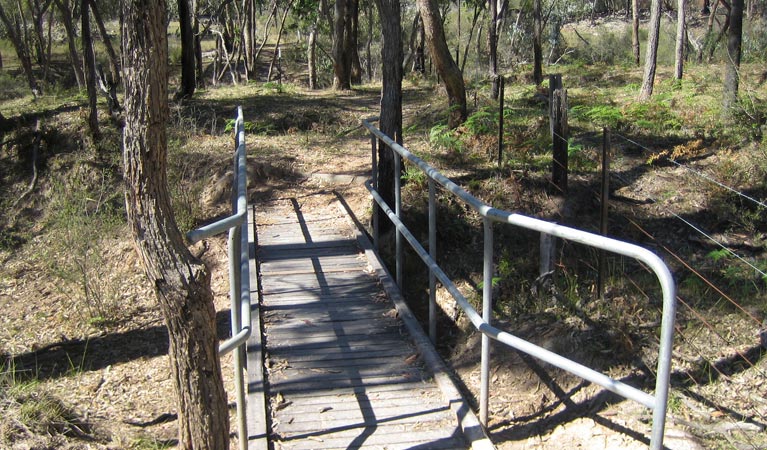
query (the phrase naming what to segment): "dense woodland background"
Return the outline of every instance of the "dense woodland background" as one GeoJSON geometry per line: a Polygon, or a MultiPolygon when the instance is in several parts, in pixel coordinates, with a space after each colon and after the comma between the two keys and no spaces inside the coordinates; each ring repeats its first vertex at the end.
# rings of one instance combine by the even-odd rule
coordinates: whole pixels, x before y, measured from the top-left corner
{"type": "MultiPolygon", "coordinates": [[[[685,438],[708,448],[765,448],[767,413],[764,352],[767,340],[767,215],[767,3],[758,0],[622,1],[598,0],[413,1],[327,0],[180,0],[168,2],[162,35],[167,39],[166,76],[145,82],[146,88],[168,82],[164,114],[167,187],[176,227],[182,233],[225,213],[233,107],[244,104],[251,145],[254,201],[287,189],[324,190],[310,175],[327,172],[362,174],[368,170],[369,143],[357,124],[389,104],[394,136],[478,197],[495,206],[598,232],[603,129],[612,133],[608,235],[650,247],[669,262],[680,289],[670,406],[671,426],[685,430],[685,438]],[[562,74],[569,125],[551,133],[549,74],[562,74]],[[563,142],[569,170],[567,188],[552,178],[552,147],[563,142]],[[405,80],[392,93],[381,85],[399,77],[405,80]],[[383,44],[401,43],[401,54],[383,44]]],[[[80,0],[0,0],[0,306],[3,310],[0,338],[0,448],[163,448],[188,442],[176,420],[175,381],[168,368],[168,312],[160,313],[131,237],[124,192],[128,186],[122,133],[136,109],[126,105],[126,82],[153,53],[123,38],[163,3],[80,0]]],[[[608,258],[604,291],[598,292],[598,254],[567,243],[556,250],[552,283],[540,279],[537,236],[499,229],[494,286],[498,321],[517,334],[636,384],[649,386],[657,354],[658,292],[645,270],[621,258],[608,258]]],[[[626,427],[640,430],[647,418],[553,370],[541,386],[541,372],[510,353],[496,356],[490,435],[502,449],[533,442],[541,449],[552,434],[562,431],[572,445],[593,437],[574,426],[580,417],[626,415],[637,418],[626,427]]],[[[478,302],[481,289],[480,220],[441,192],[440,259],[468,296],[478,302]]],[[[469,397],[476,394],[476,361],[468,347],[476,339],[448,299],[442,299],[443,357],[451,362],[469,397]]],[[[213,240],[190,250],[209,267],[219,335],[228,328],[224,240],[213,240]]],[[[405,217],[419,233],[424,233],[425,177],[406,166],[405,217]]],[[[411,259],[405,289],[417,312],[425,289],[422,269],[411,259]]],[[[364,219],[371,213],[364,193],[358,186],[337,186],[364,219]]]]}

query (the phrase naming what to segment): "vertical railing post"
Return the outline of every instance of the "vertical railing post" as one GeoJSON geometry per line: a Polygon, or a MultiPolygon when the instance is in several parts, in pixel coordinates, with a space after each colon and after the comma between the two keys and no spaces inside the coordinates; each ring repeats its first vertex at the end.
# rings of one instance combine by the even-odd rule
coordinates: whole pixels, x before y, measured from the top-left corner
{"type": "MultiPolygon", "coordinates": [[[[401,156],[391,148],[391,150],[394,156],[394,174],[395,196],[395,214],[397,218],[401,220],[401,156]]],[[[402,273],[403,269],[403,249],[402,236],[399,230],[395,228],[395,240],[396,274],[396,281],[399,288],[402,289],[403,285],[402,273]]]]}
{"type": "MultiPolygon", "coordinates": [[[[429,213],[429,255],[436,264],[437,257],[436,228],[436,191],[434,179],[429,178],[428,186],[429,188],[429,213]]],[[[429,335],[433,344],[436,344],[437,337],[436,324],[436,275],[430,266],[429,273],[429,335]]]]}
{"type": "Polygon", "coordinates": [[[662,450],[663,443],[670,385],[671,363],[673,344],[673,337],[675,329],[676,299],[676,288],[672,281],[663,293],[663,314],[661,322],[661,330],[655,390],[655,402],[653,413],[650,448],[652,450],[662,450]]]}
{"type": "MultiPolygon", "coordinates": [[[[372,153],[371,151],[372,171],[372,184],[375,190],[378,191],[378,175],[377,152],[377,139],[375,135],[371,133],[371,145],[372,153]]],[[[372,219],[373,225],[373,242],[375,250],[379,251],[379,208],[373,200],[373,215],[372,219]]]]}
{"type": "MultiPolygon", "coordinates": [[[[492,221],[486,217],[483,219],[484,227],[483,284],[483,319],[488,325],[492,325],[492,305],[493,301],[492,296],[493,262],[493,234],[492,221]]],[[[489,396],[490,364],[491,340],[487,334],[483,334],[481,341],[481,362],[480,421],[483,426],[487,428],[489,415],[489,396]]]]}
{"type": "MultiPolygon", "coordinates": [[[[232,332],[233,337],[241,331],[241,294],[240,290],[241,284],[241,277],[240,268],[238,264],[241,252],[241,239],[242,229],[239,225],[230,230],[229,256],[230,266],[230,285],[232,332]]],[[[233,351],[234,379],[238,428],[238,441],[240,450],[247,450],[247,432],[245,407],[246,403],[246,398],[244,386],[243,365],[245,358],[244,345],[239,345],[233,351]]]]}
{"type": "MultiPolygon", "coordinates": [[[[229,254],[230,291],[231,307],[231,326],[232,336],[238,335],[242,328],[242,319],[243,315],[241,302],[242,298],[242,277],[241,266],[243,225],[241,224],[230,229],[228,246],[229,254]]],[[[244,344],[235,347],[233,354],[234,380],[238,429],[238,442],[240,450],[248,450],[248,438],[246,412],[246,398],[243,368],[246,357],[244,344]]],[[[233,180],[232,206],[233,214],[239,214],[241,189],[240,166],[246,155],[244,145],[240,145],[244,138],[244,120],[241,107],[238,107],[235,131],[234,173],[233,180]]]]}

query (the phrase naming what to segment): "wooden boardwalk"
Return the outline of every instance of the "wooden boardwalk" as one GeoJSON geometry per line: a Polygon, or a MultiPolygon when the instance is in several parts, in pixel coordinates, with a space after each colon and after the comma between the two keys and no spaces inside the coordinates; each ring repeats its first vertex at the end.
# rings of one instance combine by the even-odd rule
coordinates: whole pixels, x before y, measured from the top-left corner
{"type": "Polygon", "coordinates": [[[382,288],[379,278],[359,246],[352,228],[335,206],[310,209],[321,213],[305,213],[297,199],[286,199],[257,207],[255,216],[257,235],[256,256],[260,269],[261,315],[264,334],[265,388],[271,411],[271,443],[275,449],[446,449],[469,447],[451,405],[454,400],[446,400],[419,352],[411,341],[393,305],[382,288]]]}

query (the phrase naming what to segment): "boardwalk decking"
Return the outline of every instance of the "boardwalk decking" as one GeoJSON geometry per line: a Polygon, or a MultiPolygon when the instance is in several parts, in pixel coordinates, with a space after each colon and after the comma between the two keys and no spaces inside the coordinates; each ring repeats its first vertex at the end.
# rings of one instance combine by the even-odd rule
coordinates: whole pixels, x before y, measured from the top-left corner
{"type": "Polygon", "coordinates": [[[275,448],[294,449],[447,449],[468,447],[450,404],[446,401],[404,328],[391,301],[387,297],[348,225],[333,205],[323,208],[320,214],[304,213],[298,199],[287,199],[258,207],[255,216],[258,241],[256,253],[259,264],[262,296],[261,312],[265,337],[266,389],[271,407],[271,440],[275,448]]]}

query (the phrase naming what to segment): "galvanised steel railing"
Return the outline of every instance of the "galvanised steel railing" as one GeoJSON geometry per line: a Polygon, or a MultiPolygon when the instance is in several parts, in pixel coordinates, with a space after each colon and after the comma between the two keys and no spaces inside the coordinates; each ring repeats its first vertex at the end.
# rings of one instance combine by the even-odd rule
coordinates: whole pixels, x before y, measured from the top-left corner
{"type": "Polygon", "coordinates": [[[247,172],[246,149],[243,112],[242,107],[238,107],[235,125],[235,142],[232,204],[233,214],[227,217],[188,233],[187,238],[193,243],[228,230],[228,246],[232,336],[219,346],[219,357],[234,350],[234,380],[237,403],[238,439],[240,450],[248,450],[248,436],[246,416],[246,395],[243,372],[246,359],[246,342],[251,334],[251,317],[248,231],[247,172]]]}
{"type": "MultiPolygon", "coordinates": [[[[607,389],[623,397],[639,403],[654,411],[650,445],[651,450],[662,449],[666,417],[676,304],[674,280],[667,266],[657,255],[641,247],[599,235],[494,208],[477,199],[435,169],[384,134],[369,122],[377,119],[362,120],[362,124],[371,134],[372,156],[372,179],[365,184],[376,202],[396,227],[395,243],[396,279],[401,288],[402,276],[402,238],[404,237],[429,269],[429,332],[432,342],[436,341],[436,279],[440,281],[452,296],[478,331],[482,333],[481,354],[480,421],[486,428],[488,421],[490,349],[490,338],[528,354],[607,389]],[[654,272],[662,289],[663,303],[660,344],[655,391],[652,395],[492,326],[493,228],[494,222],[520,227],[633,258],[643,263],[654,272]],[[482,316],[476,311],[436,262],[436,230],[437,226],[435,192],[436,183],[453,194],[482,216],[484,229],[483,298],[482,316]],[[427,251],[400,220],[401,206],[401,177],[395,175],[395,211],[391,210],[378,192],[377,141],[392,149],[394,160],[394,174],[401,174],[401,158],[405,158],[427,175],[429,190],[429,242],[427,251]]],[[[378,245],[378,213],[373,214],[373,234],[376,249],[378,245]]]]}

